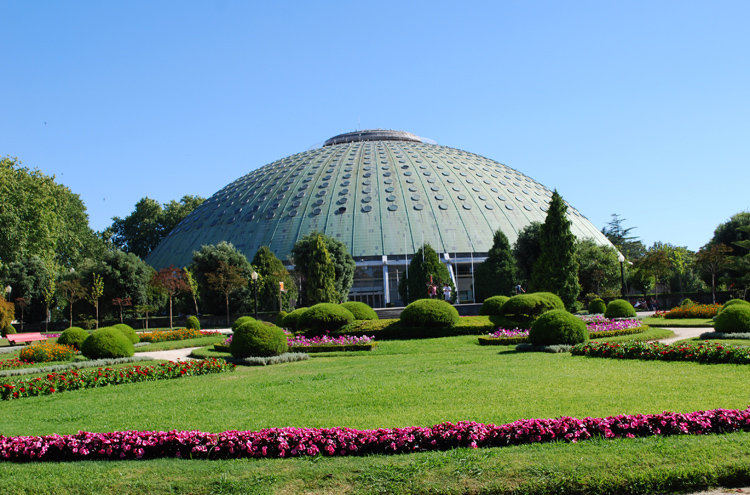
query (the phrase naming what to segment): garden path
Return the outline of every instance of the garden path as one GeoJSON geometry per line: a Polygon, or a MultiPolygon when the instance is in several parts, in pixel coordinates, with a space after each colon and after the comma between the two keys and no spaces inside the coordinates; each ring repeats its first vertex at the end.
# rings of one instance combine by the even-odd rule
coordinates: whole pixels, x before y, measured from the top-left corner
{"type": "MultiPolygon", "coordinates": [[[[194,350],[201,347],[191,347],[189,348],[176,349],[163,351],[141,352],[137,352],[137,355],[146,356],[161,360],[177,361],[192,360],[187,356],[194,350]]],[[[227,335],[231,332],[231,328],[225,328],[221,329],[213,329],[227,335]]]]}
{"type": "Polygon", "coordinates": [[[661,328],[665,328],[674,332],[676,336],[664,339],[661,339],[658,341],[666,344],[670,344],[681,340],[698,337],[702,334],[708,332],[712,331],[712,328],[698,327],[683,328],[675,327],[659,327],[661,328]]]}

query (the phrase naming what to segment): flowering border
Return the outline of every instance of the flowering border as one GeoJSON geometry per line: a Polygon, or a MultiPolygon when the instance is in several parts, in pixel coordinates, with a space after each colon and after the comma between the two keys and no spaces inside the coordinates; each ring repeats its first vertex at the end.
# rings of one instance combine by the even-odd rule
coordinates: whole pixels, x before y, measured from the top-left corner
{"type": "Polygon", "coordinates": [[[711,364],[750,364],[750,349],[713,342],[705,342],[698,344],[688,344],[684,343],[666,344],[658,342],[646,342],[630,341],[625,343],[591,342],[584,344],[578,344],[571,349],[572,355],[581,355],[589,357],[602,357],[609,358],[671,361],[684,361],[711,364]]]}
{"type": "Polygon", "coordinates": [[[377,454],[399,454],[460,448],[484,448],[561,441],[574,443],[596,437],[611,439],[660,436],[716,434],[750,430],[750,408],[743,410],[715,409],[684,414],[667,412],[649,415],[622,415],[598,418],[525,419],[503,425],[487,425],[474,422],[444,423],[428,427],[415,427],[363,430],[344,428],[276,428],[257,431],[228,431],[216,434],[197,431],[142,432],[134,431],[99,433],[80,432],[74,435],[0,437],[0,459],[15,462],[179,458],[211,459],[276,458],[310,456],[357,456],[377,454]]]}

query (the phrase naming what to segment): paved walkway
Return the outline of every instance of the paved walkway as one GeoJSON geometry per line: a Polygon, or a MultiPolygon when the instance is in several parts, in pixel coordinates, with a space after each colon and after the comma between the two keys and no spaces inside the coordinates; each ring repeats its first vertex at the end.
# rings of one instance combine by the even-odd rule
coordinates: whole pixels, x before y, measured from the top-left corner
{"type": "MultiPolygon", "coordinates": [[[[188,357],[191,352],[201,347],[191,347],[189,348],[185,348],[162,351],[138,352],[136,347],[136,355],[146,356],[161,360],[178,361],[190,360],[194,358],[188,357]]],[[[221,329],[213,329],[213,331],[217,331],[226,334],[231,334],[231,328],[223,328],[221,329]]]]}

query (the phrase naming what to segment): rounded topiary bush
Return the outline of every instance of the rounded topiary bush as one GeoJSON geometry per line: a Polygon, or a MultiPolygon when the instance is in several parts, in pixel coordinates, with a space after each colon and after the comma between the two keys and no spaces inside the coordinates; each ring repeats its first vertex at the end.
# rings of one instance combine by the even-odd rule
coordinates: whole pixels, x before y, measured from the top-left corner
{"type": "Polygon", "coordinates": [[[605,318],[621,318],[636,317],[636,311],[634,307],[628,301],[621,299],[617,299],[610,302],[607,306],[605,313],[605,318]]]}
{"type": "Polygon", "coordinates": [[[77,349],[77,350],[81,350],[81,346],[84,341],[88,338],[89,334],[87,331],[79,327],[71,327],[62,332],[62,333],[57,339],[57,343],[59,344],[71,346],[77,349]]]}
{"type": "Polygon", "coordinates": [[[557,309],[562,310],[566,309],[564,304],[560,297],[554,293],[548,292],[536,292],[532,294],[538,297],[543,301],[548,304],[548,310],[557,309]]]}
{"type": "Polygon", "coordinates": [[[349,301],[340,305],[350,311],[354,316],[356,320],[378,320],[379,318],[376,312],[368,305],[362,302],[354,301],[349,301]]]}
{"type": "Polygon", "coordinates": [[[254,320],[239,324],[234,332],[230,346],[230,351],[233,357],[237,358],[252,357],[266,357],[279,355],[288,351],[288,343],[286,335],[282,329],[274,325],[254,320]]]}
{"type": "Polygon", "coordinates": [[[541,315],[532,325],[529,331],[529,342],[534,345],[541,346],[546,346],[562,344],[573,345],[588,341],[588,330],[586,325],[581,319],[570,313],[564,310],[557,309],[548,311],[541,315]]]}
{"type": "Polygon", "coordinates": [[[589,303],[588,310],[589,314],[601,314],[605,313],[607,307],[605,301],[600,298],[595,298],[589,303]]]}
{"type": "Polygon", "coordinates": [[[281,327],[283,327],[283,320],[288,314],[287,312],[282,310],[277,315],[275,321],[276,326],[281,327]]]}
{"type": "Polygon", "coordinates": [[[133,343],[118,329],[111,327],[102,327],[94,332],[86,338],[81,346],[81,350],[82,354],[91,359],[107,358],[133,357],[134,351],[133,343]]]}
{"type": "Polygon", "coordinates": [[[140,342],[140,338],[137,334],[133,328],[126,324],[117,324],[110,327],[116,329],[123,333],[133,344],[140,342]]]}
{"type": "Polygon", "coordinates": [[[686,307],[695,305],[695,303],[689,298],[685,298],[680,304],[681,307],[686,307]]]}
{"type": "Polygon", "coordinates": [[[199,330],[201,329],[199,319],[195,316],[190,316],[187,320],[186,324],[186,328],[188,329],[199,330]]]}
{"type": "Polygon", "coordinates": [[[282,322],[283,324],[282,326],[292,331],[298,331],[298,321],[302,314],[309,308],[303,307],[296,309],[285,316],[282,322]]]}
{"type": "Polygon", "coordinates": [[[315,334],[321,334],[327,331],[333,332],[345,325],[354,321],[355,317],[350,311],[341,305],[329,303],[319,303],[306,310],[299,318],[297,322],[298,329],[315,334]]]}
{"type": "Polygon", "coordinates": [[[725,309],[736,305],[739,306],[746,306],[750,307],[750,302],[740,299],[732,299],[723,304],[723,306],[719,309],[718,313],[722,312],[725,309]]]}
{"type": "Polygon", "coordinates": [[[478,314],[484,316],[501,315],[501,309],[504,303],[511,298],[507,296],[497,295],[499,296],[493,296],[485,299],[478,314]]]}
{"type": "Polygon", "coordinates": [[[232,332],[235,333],[238,327],[248,322],[252,322],[257,321],[252,317],[248,316],[244,316],[237,319],[232,326],[232,332]]]}
{"type": "Polygon", "coordinates": [[[3,328],[1,333],[2,337],[6,337],[9,334],[15,334],[17,333],[13,325],[9,324],[3,328]]]}
{"type": "Polygon", "coordinates": [[[519,321],[533,321],[545,312],[555,308],[548,302],[539,297],[537,294],[521,294],[510,297],[501,307],[501,315],[519,321]]]}
{"type": "Polygon", "coordinates": [[[400,319],[403,324],[414,327],[451,327],[458,323],[459,319],[458,311],[448,302],[438,299],[420,299],[408,305],[401,313],[400,319]]]}
{"type": "Polygon", "coordinates": [[[750,304],[746,305],[742,304],[735,304],[724,308],[716,317],[714,321],[715,331],[723,333],[750,333],[750,304]]]}

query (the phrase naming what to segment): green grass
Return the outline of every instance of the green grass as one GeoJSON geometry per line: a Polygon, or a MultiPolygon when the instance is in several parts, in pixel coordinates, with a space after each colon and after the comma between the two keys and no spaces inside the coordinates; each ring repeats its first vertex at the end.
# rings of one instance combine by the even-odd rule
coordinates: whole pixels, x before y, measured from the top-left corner
{"type": "MultiPolygon", "coordinates": [[[[593,359],[566,354],[516,353],[511,346],[479,347],[475,335],[434,339],[380,342],[374,351],[316,356],[307,361],[263,367],[239,367],[234,373],[85,390],[1,403],[4,435],[70,434],[79,431],[198,429],[217,432],[232,429],[248,430],[285,426],[314,427],[346,426],[356,428],[400,427],[466,420],[500,424],[523,418],[577,417],[747,407],[750,403],[747,366],[593,359]]],[[[548,493],[677,492],[744,479],[750,486],[750,433],[721,436],[584,442],[578,445],[558,444],[342,459],[319,458],[290,460],[93,462],[15,465],[0,463],[0,493],[548,493]]]]}
{"type": "Polygon", "coordinates": [[[674,319],[647,317],[642,320],[644,324],[651,326],[662,327],[713,327],[713,319],[696,318],[674,319]]]}
{"type": "MultiPolygon", "coordinates": [[[[736,346],[746,347],[750,346],[750,340],[746,339],[709,339],[710,342],[736,346]]],[[[687,339],[677,341],[680,343],[701,343],[706,341],[706,339],[702,339],[698,337],[687,339]]]]}
{"type": "Polygon", "coordinates": [[[640,341],[652,341],[672,337],[675,335],[672,331],[660,328],[655,328],[651,327],[645,332],[634,334],[599,339],[595,338],[590,338],[593,340],[603,342],[624,342],[633,340],[640,341]]]}

